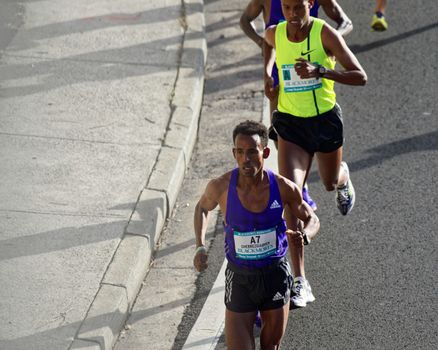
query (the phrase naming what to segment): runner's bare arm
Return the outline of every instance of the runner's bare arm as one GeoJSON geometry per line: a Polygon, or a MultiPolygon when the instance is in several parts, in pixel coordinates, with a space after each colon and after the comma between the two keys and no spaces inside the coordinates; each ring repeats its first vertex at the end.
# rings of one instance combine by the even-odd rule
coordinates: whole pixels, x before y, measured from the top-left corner
{"type": "Polygon", "coordinates": [[[339,71],[333,70],[328,70],[324,75],[324,79],[330,79],[343,84],[352,85],[365,85],[367,81],[367,75],[357,59],[347,45],[343,37],[333,28],[327,25],[324,25],[321,35],[321,39],[324,47],[328,55],[334,56],[339,63],[344,69],[339,71]]]}
{"type": "Polygon", "coordinates": [[[274,81],[271,75],[272,73],[272,68],[275,62],[275,34],[276,26],[270,26],[265,32],[265,37],[263,50],[264,58],[264,76],[265,90],[265,94],[271,101],[277,96],[278,92],[278,87],[274,89],[274,81]]]}
{"type": "Polygon", "coordinates": [[[208,261],[207,253],[205,246],[205,237],[208,224],[209,212],[216,208],[219,202],[219,179],[214,179],[208,183],[204,192],[195,207],[194,216],[194,226],[196,245],[196,249],[193,262],[196,269],[199,271],[205,270],[208,266],[207,259],[208,261]]]}
{"type": "Polygon", "coordinates": [[[263,49],[263,41],[264,41],[263,37],[259,35],[256,31],[254,26],[252,22],[264,11],[264,0],[250,0],[247,6],[243,12],[240,19],[240,26],[244,33],[262,49],[263,49]]]}
{"type": "Polygon", "coordinates": [[[325,13],[331,20],[335,21],[338,25],[342,23],[343,17],[347,17],[340,5],[334,0],[319,0],[318,2],[319,4],[323,9],[325,13]]]}
{"type": "MultiPolygon", "coordinates": [[[[334,56],[344,69],[342,70],[333,70],[327,69],[323,76],[324,79],[329,79],[347,85],[365,85],[367,81],[367,76],[359,62],[355,56],[348,47],[340,34],[334,29],[328,25],[326,23],[322,29],[321,38],[328,56],[334,56]]],[[[318,66],[300,57],[295,65],[295,69],[298,75],[303,79],[315,77],[319,77],[318,66]]]]}
{"type": "Polygon", "coordinates": [[[302,230],[308,237],[309,241],[313,239],[318,232],[320,227],[319,219],[309,205],[304,201],[302,201],[301,205],[298,206],[298,212],[301,212],[302,216],[297,213],[297,217],[303,222],[304,226],[302,230]]]}
{"type": "Polygon", "coordinates": [[[309,205],[305,202],[303,200],[301,192],[297,185],[288,179],[283,177],[282,176],[278,182],[281,193],[281,197],[284,205],[288,205],[294,215],[303,222],[304,226],[302,230],[305,232],[309,239],[313,239],[313,238],[318,232],[320,227],[320,223],[318,218],[314,212],[309,205]]]}

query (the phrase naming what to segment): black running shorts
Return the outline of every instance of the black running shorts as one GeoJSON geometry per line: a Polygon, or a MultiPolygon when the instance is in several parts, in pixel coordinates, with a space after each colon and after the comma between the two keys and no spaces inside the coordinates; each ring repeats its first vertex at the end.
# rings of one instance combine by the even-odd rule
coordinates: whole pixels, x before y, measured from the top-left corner
{"type": "Polygon", "coordinates": [[[232,263],[228,263],[225,274],[226,278],[225,283],[225,304],[227,309],[231,311],[241,313],[275,309],[283,307],[290,299],[291,288],[293,280],[289,264],[286,258],[282,258],[267,267],[254,269],[250,269],[238,267],[232,263]]]}
{"type": "Polygon", "coordinates": [[[337,103],[331,110],[314,117],[298,117],[285,113],[274,110],[272,122],[273,127],[270,131],[269,137],[275,140],[275,133],[285,140],[293,143],[299,146],[312,155],[316,152],[328,153],[334,151],[343,145],[343,125],[341,109],[337,103]]]}

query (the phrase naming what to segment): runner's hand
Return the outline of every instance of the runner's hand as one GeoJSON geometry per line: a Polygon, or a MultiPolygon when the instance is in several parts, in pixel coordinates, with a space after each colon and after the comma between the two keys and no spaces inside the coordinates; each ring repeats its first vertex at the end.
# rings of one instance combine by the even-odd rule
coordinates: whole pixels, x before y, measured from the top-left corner
{"type": "Polygon", "coordinates": [[[314,77],[318,77],[318,68],[317,66],[302,58],[299,58],[295,60],[297,61],[294,66],[295,71],[297,74],[301,79],[305,79],[314,77]]]}
{"type": "Polygon", "coordinates": [[[289,243],[294,245],[294,246],[299,248],[300,247],[304,246],[304,242],[302,233],[299,231],[295,231],[288,229],[286,232],[288,239],[289,243]]]}
{"type": "Polygon", "coordinates": [[[196,269],[196,270],[200,272],[208,268],[208,257],[207,252],[204,246],[200,246],[196,249],[193,262],[196,269]]]}

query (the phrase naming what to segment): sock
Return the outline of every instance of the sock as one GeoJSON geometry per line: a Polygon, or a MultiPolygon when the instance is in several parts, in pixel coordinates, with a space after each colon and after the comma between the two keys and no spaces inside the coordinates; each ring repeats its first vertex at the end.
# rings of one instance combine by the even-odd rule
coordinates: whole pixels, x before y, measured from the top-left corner
{"type": "Polygon", "coordinates": [[[300,281],[303,282],[306,280],[305,278],[301,276],[298,276],[294,278],[294,282],[300,281]]]}

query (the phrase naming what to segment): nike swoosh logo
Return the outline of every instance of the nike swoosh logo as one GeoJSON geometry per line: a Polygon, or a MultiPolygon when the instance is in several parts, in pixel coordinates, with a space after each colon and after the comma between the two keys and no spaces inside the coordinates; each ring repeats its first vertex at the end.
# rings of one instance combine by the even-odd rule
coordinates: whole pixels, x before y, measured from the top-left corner
{"type": "Polygon", "coordinates": [[[314,49],[312,50],[310,50],[306,52],[301,51],[301,56],[305,56],[309,54],[314,51],[316,50],[314,49]]]}

